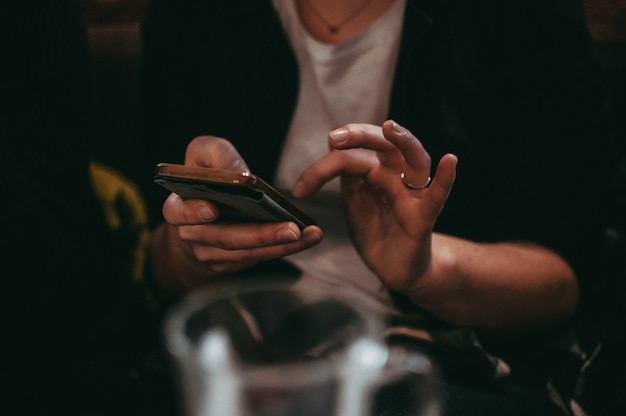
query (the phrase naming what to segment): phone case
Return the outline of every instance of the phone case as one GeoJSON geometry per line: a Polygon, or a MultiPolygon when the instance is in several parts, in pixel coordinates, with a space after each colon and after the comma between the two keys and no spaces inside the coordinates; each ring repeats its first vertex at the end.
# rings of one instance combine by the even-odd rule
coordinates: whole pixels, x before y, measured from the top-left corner
{"type": "Polygon", "coordinates": [[[282,194],[260,178],[252,174],[218,169],[164,163],[160,163],[153,181],[168,190],[177,194],[184,198],[197,198],[209,200],[217,204],[220,210],[220,218],[231,221],[242,222],[276,222],[293,221],[302,229],[308,225],[312,225],[316,222],[286,199],[282,194]]]}

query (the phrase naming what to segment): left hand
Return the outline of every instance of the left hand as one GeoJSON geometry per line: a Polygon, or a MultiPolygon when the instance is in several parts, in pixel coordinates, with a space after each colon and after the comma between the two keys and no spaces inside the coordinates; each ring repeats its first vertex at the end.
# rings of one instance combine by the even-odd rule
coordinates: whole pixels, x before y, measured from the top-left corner
{"type": "Polygon", "coordinates": [[[311,195],[336,176],[340,176],[347,219],[355,246],[366,263],[389,288],[399,291],[409,291],[417,285],[420,278],[433,273],[432,235],[434,225],[449,195],[455,180],[457,157],[451,154],[444,155],[440,161],[430,186],[424,189],[412,190],[406,187],[400,178],[403,172],[408,183],[419,185],[427,183],[431,169],[431,159],[419,140],[409,131],[389,119],[381,127],[367,124],[350,124],[329,133],[330,153],[309,167],[301,176],[294,189],[294,196],[303,198],[311,195]]]}

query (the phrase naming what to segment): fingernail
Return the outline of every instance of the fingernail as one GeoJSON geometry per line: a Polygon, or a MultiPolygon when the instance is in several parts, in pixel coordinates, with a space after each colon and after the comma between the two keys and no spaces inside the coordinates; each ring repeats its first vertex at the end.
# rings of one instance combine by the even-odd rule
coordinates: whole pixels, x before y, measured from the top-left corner
{"type": "Polygon", "coordinates": [[[394,121],[393,120],[392,124],[394,132],[395,132],[398,134],[403,134],[405,133],[405,129],[401,125],[394,121]]]}
{"type": "Polygon", "coordinates": [[[283,228],[278,231],[277,236],[278,240],[282,242],[286,242],[297,241],[299,237],[297,233],[292,230],[291,227],[285,227],[287,228],[283,228]]]}
{"type": "Polygon", "coordinates": [[[208,206],[207,205],[203,205],[198,209],[197,213],[199,217],[202,221],[209,222],[215,221],[217,217],[213,210],[208,206]]]}
{"type": "Polygon", "coordinates": [[[329,134],[332,139],[337,143],[341,143],[346,141],[348,137],[348,130],[344,128],[340,128],[333,131],[329,134]]]}
{"type": "Polygon", "coordinates": [[[301,197],[305,194],[306,188],[305,184],[301,181],[298,181],[294,187],[292,191],[292,195],[297,198],[301,197]]]}

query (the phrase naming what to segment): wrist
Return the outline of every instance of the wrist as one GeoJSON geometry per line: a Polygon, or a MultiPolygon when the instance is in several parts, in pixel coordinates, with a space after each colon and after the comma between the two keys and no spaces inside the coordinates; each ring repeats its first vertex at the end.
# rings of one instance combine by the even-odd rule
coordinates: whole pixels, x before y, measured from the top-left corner
{"type": "Polygon", "coordinates": [[[156,280],[162,289],[171,294],[182,294],[200,285],[200,283],[209,277],[207,272],[199,263],[196,259],[189,245],[179,238],[176,226],[165,223],[157,227],[152,234],[149,247],[150,256],[149,260],[156,280]]]}
{"type": "Polygon", "coordinates": [[[459,303],[462,299],[462,294],[465,290],[461,271],[459,266],[461,262],[458,256],[458,250],[454,250],[456,238],[439,234],[433,232],[430,261],[422,274],[415,279],[415,283],[405,294],[419,307],[446,320],[446,311],[459,308],[459,303]],[[451,303],[457,303],[454,307],[451,303]]]}

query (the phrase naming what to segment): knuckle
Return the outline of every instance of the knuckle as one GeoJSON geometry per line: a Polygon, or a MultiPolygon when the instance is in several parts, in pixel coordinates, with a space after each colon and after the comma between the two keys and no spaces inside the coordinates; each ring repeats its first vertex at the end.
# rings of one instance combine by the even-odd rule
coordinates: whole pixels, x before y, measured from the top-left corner
{"type": "Polygon", "coordinates": [[[229,141],[225,139],[215,137],[213,143],[213,149],[216,153],[220,154],[224,154],[231,153],[236,150],[235,149],[234,145],[229,141]]]}
{"type": "Polygon", "coordinates": [[[192,239],[193,235],[192,228],[189,226],[178,226],[177,229],[178,235],[180,239],[188,243],[194,239],[192,239]]]}
{"type": "Polygon", "coordinates": [[[229,237],[230,233],[224,231],[216,234],[214,241],[214,245],[219,248],[225,250],[232,250],[233,248],[232,242],[230,238],[229,237]]]}
{"type": "Polygon", "coordinates": [[[220,264],[219,251],[213,247],[202,244],[190,244],[192,252],[196,260],[200,262],[206,267],[213,269],[215,269],[216,265],[220,264]]]}
{"type": "Polygon", "coordinates": [[[215,141],[220,140],[218,137],[207,135],[198,136],[193,139],[187,146],[187,154],[194,151],[198,148],[203,148],[208,146],[212,146],[215,141]]]}
{"type": "Polygon", "coordinates": [[[162,210],[162,214],[166,222],[171,223],[173,223],[173,214],[171,209],[167,203],[163,205],[162,210]]]}
{"type": "Polygon", "coordinates": [[[255,256],[255,251],[252,249],[246,249],[241,251],[241,259],[239,260],[245,264],[253,264],[257,262],[258,261],[255,256]]]}
{"type": "Polygon", "coordinates": [[[258,244],[261,246],[270,246],[276,244],[276,232],[274,228],[272,228],[268,230],[264,230],[264,232],[260,233],[258,239],[258,244]]]}
{"type": "Polygon", "coordinates": [[[169,223],[174,223],[177,217],[176,212],[177,212],[176,207],[176,201],[177,195],[172,193],[167,197],[162,207],[162,214],[165,220],[169,223]]]}
{"type": "Polygon", "coordinates": [[[190,244],[191,249],[194,256],[198,261],[202,262],[206,262],[211,258],[207,255],[207,251],[205,248],[195,244],[190,244]]]}

